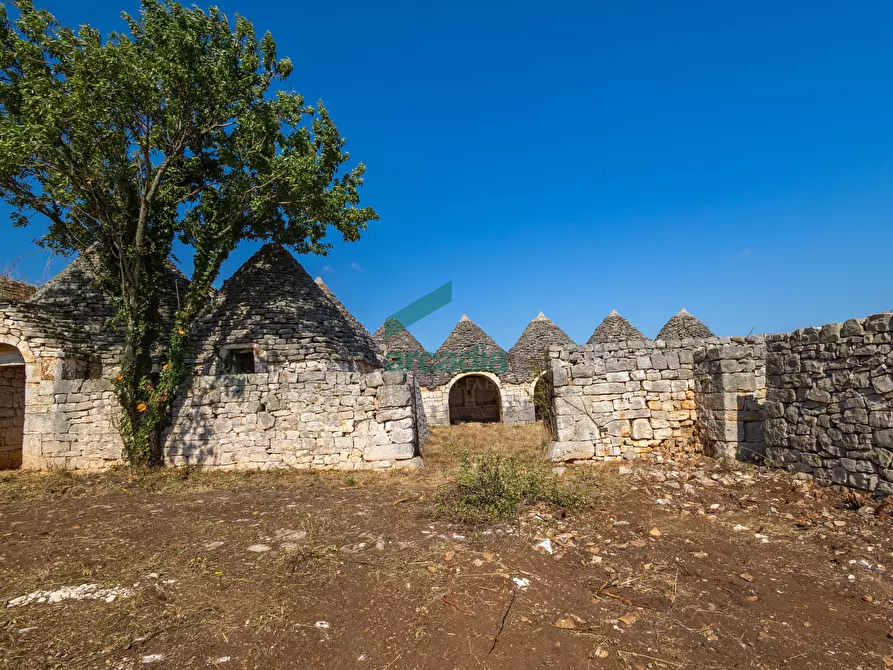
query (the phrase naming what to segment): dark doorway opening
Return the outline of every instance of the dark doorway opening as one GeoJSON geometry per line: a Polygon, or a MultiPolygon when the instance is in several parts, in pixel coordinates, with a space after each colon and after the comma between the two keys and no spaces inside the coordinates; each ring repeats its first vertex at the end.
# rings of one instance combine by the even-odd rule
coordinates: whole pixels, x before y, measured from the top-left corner
{"type": "Polygon", "coordinates": [[[537,380],[534,387],[534,406],[535,420],[550,423],[552,418],[551,403],[552,403],[551,390],[551,385],[544,374],[537,380]]]}
{"type": "Polygon", "coordinates": [[[483,375],[468,375],[456,381],[450,389],[449,396],[450,424],[454,424],[470,422],[499,422],[501,418],[501,401],[499,389],[495,383],[483,375]]]}
{"type": "Polygon", "coordinates": [[[0,470],[21,468],[22,462],[24,433],[26,373],[24,359],[16,348],[5,344],[0,344],[0,470]]]}

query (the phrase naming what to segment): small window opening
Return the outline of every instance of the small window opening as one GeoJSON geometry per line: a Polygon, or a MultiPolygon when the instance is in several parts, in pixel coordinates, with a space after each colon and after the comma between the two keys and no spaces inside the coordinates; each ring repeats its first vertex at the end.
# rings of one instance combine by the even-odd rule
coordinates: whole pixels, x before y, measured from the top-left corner
{"type": "Polygon", "coordinates": [[[258,367],[255,354],[255,348],[251,346],[246,347],[232,348],[226,351],[223,357],[223,372],[226,374],[253,374],[258,371],[258,367]]]}
{"type": "Polygon", "coordinates": [[[240,374],[253,374],[255,371],[255,360],[253,350],[238,350],[232,352],[233,364],[233,372],[240,374]]]}

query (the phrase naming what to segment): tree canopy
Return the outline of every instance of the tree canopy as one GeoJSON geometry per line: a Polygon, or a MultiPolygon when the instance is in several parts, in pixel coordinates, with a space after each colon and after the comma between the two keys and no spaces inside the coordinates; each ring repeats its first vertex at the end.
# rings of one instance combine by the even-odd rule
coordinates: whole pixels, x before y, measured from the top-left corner
{"type": "Polygon", "coordinates": [[[36,213],[49,219],[49,230],[40,243],[65,254],[90,252],[98,261],[100,286],[114,303],[125,343],[117,387],[122,410],[122,437],[130,460],[157,460],[157,434],[168,413],[171,399],[183,379],[186,340],[224,261],[242,240],[277,241],[300,253],[327,253],[326,235],[334,228],[347,241],[355,241],[377,213],[359,205],[364,166],[346,167],[345,141],[321,102],[312,107],[296,92],[274,89],[292,74],[292,61],[278,56],[274,39],[269,33],[258,39],[251,23],[240,15],[232,22],[215,7],[205,11],[162,0],[144,0],[138,17],[122,14],[128,30],[104,35],[88,25],[69,29],[27,0],[15,0],[16,18],[0,3],[0,196],[13,206],[13,225],[25,226],[36,213]],[[152,354],[161,336],[158,286],[175,239],[194,249],[193,281],[176,314],[163,360],[153,365],[152,354]]]}

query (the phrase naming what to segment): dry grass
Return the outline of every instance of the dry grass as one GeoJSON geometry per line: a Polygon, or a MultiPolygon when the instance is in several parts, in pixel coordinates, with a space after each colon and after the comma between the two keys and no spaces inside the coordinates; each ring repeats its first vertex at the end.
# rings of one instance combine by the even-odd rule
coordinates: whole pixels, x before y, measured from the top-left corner
{"type": "Polygon", "coordinates": [[[255,490],[319,484],[327,484],[339,487],[408,485],[439,486],[453,480],[463,454],[472,455],[489,452],[514,456],[523,461],[542,462],[549,435],[540,424],[516,426],[497,424],[469,424],[434,428],[422,450],[426,466],[420,470],[368,471],[314,471],[283,469],[230,471],[187,467],[150,469],[121,466],[101,473],[83,473],[59,470],[45,472],[7,471],[0,472],[0,495],[7,500],[32,500],[67,498],[127,492],[175,493],[188,491],[197,492],[212,490],[255,490]]]}
{"type": "Polygon", "coordinates": [[[522,461],[543,462],[549,438],[547,432],[540,423],[531,425],[479,424],[470,424],[433,428],[430,436],[423,450],[426,466],[425,470],[430,471],[431,476],[451,479],[457,471],[463,455],[473,456],[484,453],[496,453],[506,456],[512,456],[522,461]]]}

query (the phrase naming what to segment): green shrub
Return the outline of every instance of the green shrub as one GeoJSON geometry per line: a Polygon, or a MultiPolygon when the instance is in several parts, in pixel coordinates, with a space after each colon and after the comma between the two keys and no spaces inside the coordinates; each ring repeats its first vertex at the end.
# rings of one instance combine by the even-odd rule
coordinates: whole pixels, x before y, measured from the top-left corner
{"type": "Polygon", "coordinates": [[[455,484],[440,493],[437,508],[438,514],[453,517],[467,523],[481,523],[514,518],[522,505],[545,503],[571,510],[582,508],[587,502],[585,494],[561,483],[556,475],[550,472],[545,464],[530,464],[513,457],[508,457],[486,452],[471,459],[466,455],[462,456],[455,484]]]}

